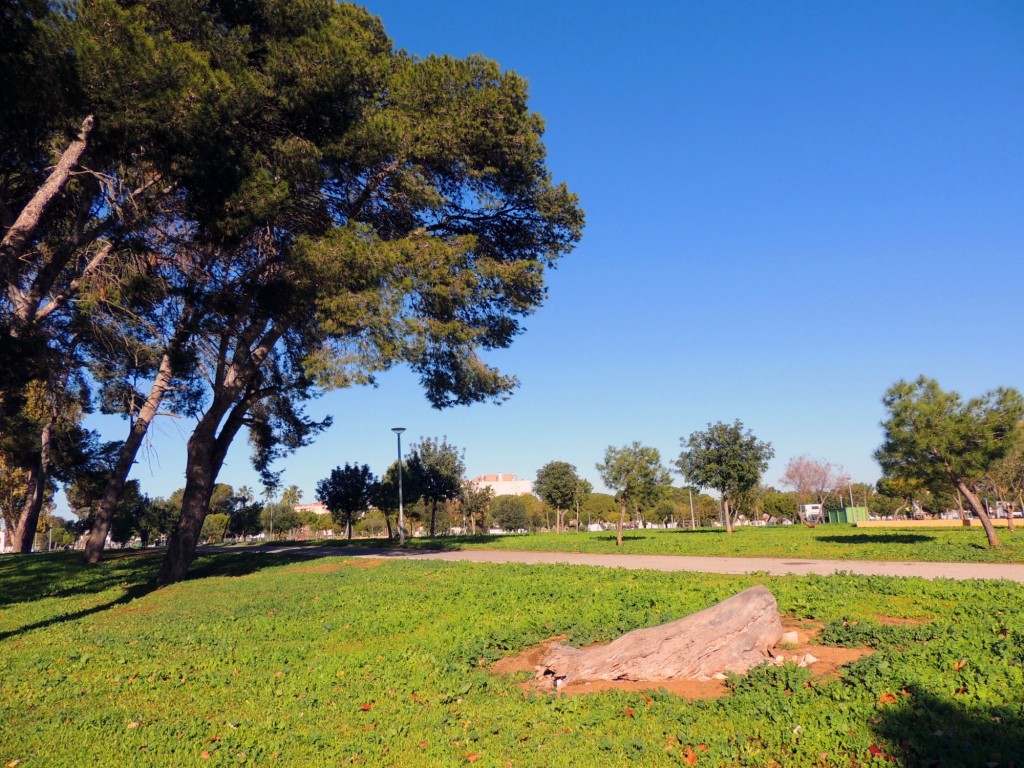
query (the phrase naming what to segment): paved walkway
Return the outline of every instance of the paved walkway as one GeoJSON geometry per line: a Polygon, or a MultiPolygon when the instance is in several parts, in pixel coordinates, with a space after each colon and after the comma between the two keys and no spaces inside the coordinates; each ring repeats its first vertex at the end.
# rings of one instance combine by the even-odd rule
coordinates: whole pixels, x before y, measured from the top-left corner
{"type": "Polygon", "coordinates": [[[865,575],[916,576],[929,579],[948,578],[957,580],[980,579],[1004,579],[1024,583],[1024,564],[930,563],[925,562],[789,559],[620,554],[592,554],[495,550],[459,550],[437,551],[362,548],[312,547],[293,547],[285,545],[277,547],[262,547],[260,551],[317,556],[344,556],[366,558],[392,558],[492,563],[568,564],[668,571],[689,571],[730,574],[764,572],[773,575],[826,575],[843,572],[865,575]]]}

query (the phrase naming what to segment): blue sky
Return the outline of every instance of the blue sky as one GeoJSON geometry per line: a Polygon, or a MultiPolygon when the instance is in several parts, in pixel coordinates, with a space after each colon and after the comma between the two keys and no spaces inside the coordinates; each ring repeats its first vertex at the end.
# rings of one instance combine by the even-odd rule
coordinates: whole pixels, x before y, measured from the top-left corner
{"type": "MultiPolygon", "coordinates": [[[[378,0],[368,3],[399,47],[418,54],[486,55],[530,81],[531,107],[546,118],[549,169],[579,195],[588,219],[582,243],[550,276],[550,298],[512,347],[489,358],[522,382],[509,402],[434,412],[406,370],[383,375],[377,388],[330,393],[310,409],[335,415],[332,430],[282,464],[284,484],[298,484],[312,500],[316,481],[344,462],[368,463],[379,474],[396,455],[392,426],[406,426],[404,445],[421,436],[444,436],[464,450],[468,475],[508,471],[530,479],[547,460],[567,460],[594,482],[605,448],[638,440],[659,449],[668,464],[679,454],[679,439],[711,422],[739,419],[777,450],[765,480],[776,484],[788,458],[805,453],[843,465],[856,480],[874,481],[880,472],[871,455],[880,442],[881,395],[894,380],[925,374],[969,396],[1003,385],[1024,388],[1024,299],[1024,5],[1019,2],[655,2],[643,4],[378,0]]],[[[166,495],[183,484],[184,441],[191,424],[164,420],[135,473],[151,495],[166,495]]],[[[229,456],[221,481],[256,486],[243,439],[229,456]]],[[[95,417],[109,439],[124,435],[121,422],[95,417]]]]}

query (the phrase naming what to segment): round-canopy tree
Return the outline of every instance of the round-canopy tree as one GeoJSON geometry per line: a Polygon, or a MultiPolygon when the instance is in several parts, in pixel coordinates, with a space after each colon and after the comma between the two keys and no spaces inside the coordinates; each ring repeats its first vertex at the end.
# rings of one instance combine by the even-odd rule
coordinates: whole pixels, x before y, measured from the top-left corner
{"type": "Polygon", "coordinates": [[[556,511],[556,532],[563,532],[565,514],[578,499],[580,488],[580,479],[577,474],[575,466],[563,461],[551,461],[539,469],[533,485],[534,492],[546,503],[556,511]]]}
{"type": "Polygon", "coordinates": [[[336,522],[345,525],[347,539],[351,540],[355,513],[367,511],[377,480],[367,465],[347,464],[343,467],[336,467],[327,478],[320,480],[316,487],[316,498],[327,506],[336,522]]]}
{"type": "Polygon", "coordinates": [[[684,448],[676,462],[676,466],[686,481],[700,488],[713,488],[721,494],[726,527],[729,534],[734,530],[730,503],[738,497],[756,487],[775,452],[770,443],[758,440],[750,430],[745,430],[741,421],[737,420],[733,424],[717,423],[708,425],[706,430],[693,432],[687,439],[680,441],[684,448]]]}
{"type": "Polygon", "coordinates": [[[669,471],[662,466],[659,452],[656,448],[644,446],[634,441],[631,445],[620,448],[607,447],[603,463],[596,465],[605,485],[617,491],[616,498],[620,506],[617,537],[617,546],[622,547],[624,525],[627,505],[632,505],[636,510],[642,505],[654,503],[663,489],[669,487],[670,481],[669,471]]]}

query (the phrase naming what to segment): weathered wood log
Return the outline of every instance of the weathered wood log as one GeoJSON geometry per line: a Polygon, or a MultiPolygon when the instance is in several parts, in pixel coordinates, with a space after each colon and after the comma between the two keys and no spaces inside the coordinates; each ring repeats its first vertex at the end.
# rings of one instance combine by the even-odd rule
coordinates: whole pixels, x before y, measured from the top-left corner
{"type": "Polygon", "coordinates": [[[579,649],[557,644],[552,645],[537,668],[537,677],[553,688],[580,681],[617,680],[656,682],[683,678],[705,680],[720,672],[743,673],[771,658],[770,649],[778,643],[783,633],[775,598],[767,588],[757,585],[701,611],[663,625],[633,630],[607,645],[585,649],[579,649]]]}

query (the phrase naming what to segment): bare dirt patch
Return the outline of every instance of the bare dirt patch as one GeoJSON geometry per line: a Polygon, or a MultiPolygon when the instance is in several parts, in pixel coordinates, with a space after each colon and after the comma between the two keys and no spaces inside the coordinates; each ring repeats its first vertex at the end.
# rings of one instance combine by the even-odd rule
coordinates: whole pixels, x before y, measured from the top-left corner
{"type": "MultiPolygon", "coordinates": [[[[824,678],[837,676],[840,667],[873,652],[870,648],[843,648],[819,645],[813,642],[823,625],[819,622],[782,616],[783,632],[796,631],[799,642],[777,647],[773,652],[785,661],[799,664],[803,661],[816,677],[824,678]],[[808,654],[815,659],[808,665],[805,660],[808,654]]],[[[713,679],[705,681],[686,679],[663,681],[583,681],[562,686],[557,695],[577,695],[609,690],[634,691],[649,691],[663,689],[688,700],[711,699],[728,695],[728,690],[722,681],[713,679]]],[[[533,674],[541,663],[551,645],[565,642],[566,637],[561,635],[525,649],[518,654],[499,660],[490,666],[491,672],[504,676],[525,672],[533,674]]],[[[538,692],[543,689],[534,678],[521,683],[520,688],[527,692],[538,692]]]]}

